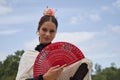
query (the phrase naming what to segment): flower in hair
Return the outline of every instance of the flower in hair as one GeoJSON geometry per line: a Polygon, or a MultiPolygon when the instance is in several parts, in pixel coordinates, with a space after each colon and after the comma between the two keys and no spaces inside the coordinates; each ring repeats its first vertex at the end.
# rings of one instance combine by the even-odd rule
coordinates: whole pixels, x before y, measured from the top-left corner
{"type": "Polygon", "coordinates": [[[54,16],[55,12],[53,9],[49,8],[48,8],[44,11],[44,15],[54,16]]]}

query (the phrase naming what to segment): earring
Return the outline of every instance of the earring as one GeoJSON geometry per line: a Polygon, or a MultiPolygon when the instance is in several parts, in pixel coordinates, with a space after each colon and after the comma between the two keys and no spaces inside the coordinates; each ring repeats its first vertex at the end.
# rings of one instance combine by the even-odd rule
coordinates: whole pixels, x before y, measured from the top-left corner
{"type": "Polygon", "coordinates": [[[35,33],[39,36],[39,32],[35,33]]]}

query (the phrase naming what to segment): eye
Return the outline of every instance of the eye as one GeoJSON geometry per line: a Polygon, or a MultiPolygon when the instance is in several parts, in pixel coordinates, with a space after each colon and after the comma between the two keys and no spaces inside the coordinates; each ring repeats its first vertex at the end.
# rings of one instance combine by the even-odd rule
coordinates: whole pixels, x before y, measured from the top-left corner
{"type": "Polygon", "coordinates": [[[56,31],[54,30],[50,30],[50,33],[54,33],[56,31]]]}
{"type": "Polygon", "coordinates": [[[42,28],[43,31],[46,32],[47,32],[47,29],[46,28],[42,28]]]}

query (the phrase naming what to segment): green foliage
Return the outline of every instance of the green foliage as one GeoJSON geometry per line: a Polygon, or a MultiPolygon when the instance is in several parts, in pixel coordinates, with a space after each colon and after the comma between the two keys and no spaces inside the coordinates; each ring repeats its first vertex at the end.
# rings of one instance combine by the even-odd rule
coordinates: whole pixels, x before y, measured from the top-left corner
{"type": "MultiPolygon", "coordinates": [[[[118,70],[114,65],[116,64],[112,65],[114,64],[112,62],[111,67],[107,68],[104,69],[100,71],[96,70],[96,74],[93,76],[93,80],[120,80],[119,73],[120,75],[120,67],[118,70]]],[[[98,69],[98,68],[97,67],[97,69],[98,69]]]]}
{"type": "Polygon", "coordinates": [[[17,73],[19,62],[21,57],[24,52],[23,50],[21,51],[16,51],[14,55],[8,55],[6,59],[2,62],[0,62],[0,80],[15,80],[16,75],[17,73]]]}
{"type": "Polygon", "coordinates": [[[101,65],[97,64],[95,64],[96,73],[102,72],[101,71],[101,65]]]}

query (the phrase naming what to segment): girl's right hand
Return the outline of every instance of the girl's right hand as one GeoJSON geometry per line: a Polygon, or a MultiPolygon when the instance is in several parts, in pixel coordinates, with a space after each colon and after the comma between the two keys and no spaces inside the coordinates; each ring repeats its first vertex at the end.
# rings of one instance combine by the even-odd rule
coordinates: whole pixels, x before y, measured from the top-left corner
{"type": "Polygon", "coordinates": [[[58,78],[63,70],[63,69],[66,65],[66,64],[61,66],[59,65],[55,66],[50,68],[47,72],[47,73],[44,74],[43,77],[44,80],[58,80],[58,78]]]}

